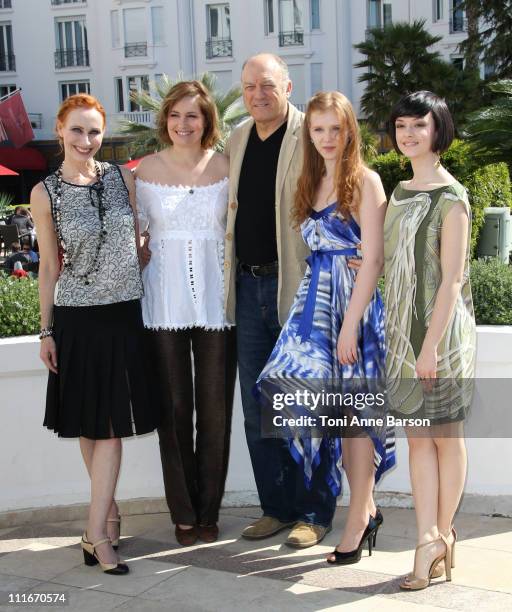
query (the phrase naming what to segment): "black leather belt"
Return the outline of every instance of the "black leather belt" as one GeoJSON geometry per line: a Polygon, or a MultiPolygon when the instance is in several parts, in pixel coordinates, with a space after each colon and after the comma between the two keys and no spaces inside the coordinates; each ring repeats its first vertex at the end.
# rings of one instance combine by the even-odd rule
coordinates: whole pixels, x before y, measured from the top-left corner
{"type": "Polygon", "coordinates": [[[266,264],[260,265],[251,265],[239,262],[238,266],[240,270],[251,274],[255,277],[260,277],[278,274],[279,266],[277,261],[266,264]]]}

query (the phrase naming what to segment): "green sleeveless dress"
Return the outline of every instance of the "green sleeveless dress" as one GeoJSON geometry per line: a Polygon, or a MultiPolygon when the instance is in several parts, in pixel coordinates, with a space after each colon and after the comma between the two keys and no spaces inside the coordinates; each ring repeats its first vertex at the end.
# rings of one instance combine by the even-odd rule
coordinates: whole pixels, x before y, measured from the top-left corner
{"type": "Polygon", "coordinates": [[[469,278],[470,252],[470,230],[468,236],[463,279],[451,318],[437,349],[438,355],[437,381],[433,390],[427,392],[416,378],[415,367],[432,314],[442,276],[440,256],[442,227],[447,214],[456,203],[462,202],[471,224],[471,211],[466,190],[460,183],[456,182],[430,191],[408,190],[401,183],[395,188],[388,205],[384,228],[386,333],[387,348],[386,367],[390,408],[401,415],[421,416],[437,423],[464,419],[471,403],[476,351],[476,330],[469,278]]]}

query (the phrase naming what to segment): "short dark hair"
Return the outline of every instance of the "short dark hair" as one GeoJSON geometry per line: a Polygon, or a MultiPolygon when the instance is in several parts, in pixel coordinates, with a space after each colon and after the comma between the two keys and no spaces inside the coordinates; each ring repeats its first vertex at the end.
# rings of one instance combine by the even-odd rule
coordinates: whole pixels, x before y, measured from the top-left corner
{"type": "Polygon", "coordinates": [[[395,122],[400,117],[423,117],[431,111],[436,129],[436,136],[432,144],[432,151],[442,153],[450,147],[455,135],[453,120],[447,105],[444,99],[429,91],[421,90],[407,95],[401,98],[395,105],[392,110],[389,122],[389,133],[396,151],[401,153],[396,140],[396,135],[395,122]]]}

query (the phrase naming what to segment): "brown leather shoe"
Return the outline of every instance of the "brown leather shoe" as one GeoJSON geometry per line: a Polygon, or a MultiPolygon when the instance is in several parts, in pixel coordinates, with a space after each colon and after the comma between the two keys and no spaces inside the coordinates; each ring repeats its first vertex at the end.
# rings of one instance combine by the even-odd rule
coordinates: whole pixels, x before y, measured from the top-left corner
{"type": "Polygon", "coordinates": [[[285,529],[294,525],[295,525],[295,521],[286,523],[281,522],[276,518],[268,516],[262,516],[262,517],[253,522],[242,531],[242,537],[246,539],[261,539],[272,536],[285,529]]]}
{"type": "Polygon", "coordinates": [[[199,539],[206,543],[212,543],[218,540],[219,530],[217,524],[212,524],[210,525],[198,525],[197,530],[199,539]]]}
{"type": "Polygon", "coordinates": [[[291,531],[285,543],[287,545],[296,548],[305,548],[313,546],[321,542],[326,534],[330,532],[332,528],[330,524],[327,528],[321,525],[311,524],[300,521],[296,525],[291,531]]]}
{"type": "Polygon", "coordinates": [[[198,538],[197,527],[195,526],[189,529],[183,529],[176,525],[175,528],[175,535],[176,539],[180,545],[185,546],[190,546],[196,543],[198,538]]]}

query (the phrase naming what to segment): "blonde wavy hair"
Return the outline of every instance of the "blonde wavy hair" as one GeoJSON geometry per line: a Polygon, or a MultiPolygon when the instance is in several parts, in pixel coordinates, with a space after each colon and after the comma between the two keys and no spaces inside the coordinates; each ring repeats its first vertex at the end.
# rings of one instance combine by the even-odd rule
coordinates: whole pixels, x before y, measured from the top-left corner
{"type": "Polygon", "coordinates": [[[337,203],[336,209],[346,219],[350,218],[353,212],[357,210],[360,202],[362,178],[365,166],[362,159],[359,128],[356,116],[350,101],[340,92],[319,92],[312,97],[307,106],[303,128],[303,146],[304,154],[302,171],[298,182],[294,205],[291,212],[292,223],[296,228],[310,215],[315,196],[325,170],[324,160],[315,147],[310,138],[311,116],[313,112],[324,112],[333,109],[338,115],[341,129],[339,138],[345,138],[345,147],[340,151],[337,159],[334,183],[336,187],[337,203]]]}

